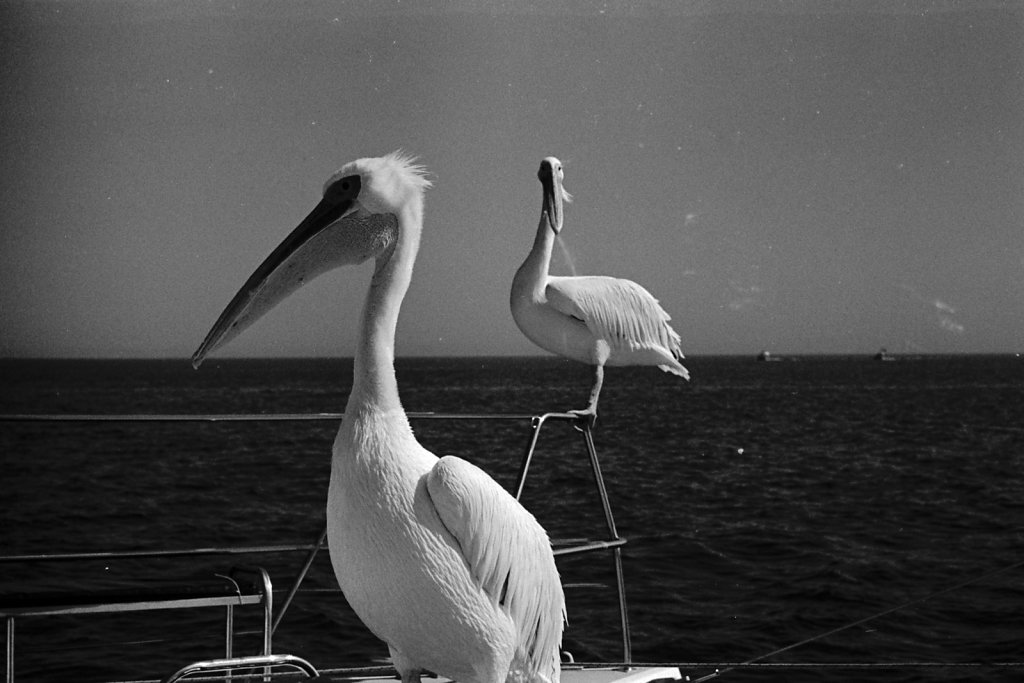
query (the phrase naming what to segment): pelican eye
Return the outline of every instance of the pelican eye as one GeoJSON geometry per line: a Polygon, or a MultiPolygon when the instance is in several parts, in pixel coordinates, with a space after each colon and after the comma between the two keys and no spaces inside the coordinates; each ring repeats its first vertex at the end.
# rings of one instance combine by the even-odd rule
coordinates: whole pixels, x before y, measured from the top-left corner
{"type": "Polygon", "coordinates": [[[337,201],[344,199],[350,199],[357,195],[361,186],[360,180],[357,175],[343,177],[329,187],[325,193],[325,197],[332,200],[337,201]]]}

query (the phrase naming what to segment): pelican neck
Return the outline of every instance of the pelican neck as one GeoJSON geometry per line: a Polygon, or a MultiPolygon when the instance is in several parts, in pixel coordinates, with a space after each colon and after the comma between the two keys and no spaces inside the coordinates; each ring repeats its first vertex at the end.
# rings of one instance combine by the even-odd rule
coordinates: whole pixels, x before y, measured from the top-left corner
{"type": "Polygon", "coordinates": [[[346,412],[359,413],[361,408],[372,406],[382,411],[401,410],[394,364],[396,328],[402,302],[410,284],[413,267],[418,248],[422,217],[422,201],[409,201],[409,205],[398,214],[397,233],[393,247],[379,255],[361,314],[360,330],[354,358],[353,384],[346,412]]]}
{"type": "Polygon", "coordinates": [[[543,210],[541,215],[534,242],[530,252],[520,268],[517,278],[521,275],[526,278],[529,285],[531,295],[535,298],[542,295],[549,271],[554,242],[556,237],[546,210],[543,210]]]}

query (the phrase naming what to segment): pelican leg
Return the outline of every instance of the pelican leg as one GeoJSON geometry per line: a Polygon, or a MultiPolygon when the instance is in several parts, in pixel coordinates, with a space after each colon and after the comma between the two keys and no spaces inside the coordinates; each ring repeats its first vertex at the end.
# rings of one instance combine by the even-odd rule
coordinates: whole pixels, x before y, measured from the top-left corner
{"type": "Polygon", "coordinates": [[[587,408],[582,410],[571,410],[570,413],[574,414],[587,421],[591,429],[596,422],[597,414],[597,406],[600,393],[603,384],[604,370],[603,362],[594,365],[594,379],[587,408]]]}
{"type": "Polygon", "coordinates": [[[402,654],[398,652],[389,645],[389,650],[393,664],[401,677],[402,683],[420,683],[422,670],[406,659],[402,654]]]}

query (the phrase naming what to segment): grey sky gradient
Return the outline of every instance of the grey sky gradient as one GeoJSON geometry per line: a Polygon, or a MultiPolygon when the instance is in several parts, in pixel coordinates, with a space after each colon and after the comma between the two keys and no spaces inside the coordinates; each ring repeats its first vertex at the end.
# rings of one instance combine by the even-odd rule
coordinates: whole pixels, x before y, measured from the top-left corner
{"type": "MultiPolygon", "coordinates": [[[[536,168],[546,154],[565,161],[565,186],[576,199],[567,209],[564,240],[579,273],[624,276],[645,285],[671,313],[688,355],[727,353],[874,353],[880,346],[919,353],[1024,351],[1024,4],[938,2],[606,3],[411,3],[39,2],[0,3],[0,140],[1,356],[188,357],[246,277],[317,201],[323,181],[346,161],[402,148],[417,155],[432,173],[421,254],[398,329],[398,355],[541,354],[517,331],[508,309],[508,287],[533,238],[541,203],[536,168]]],[[[218,356],[349,355],[370,267],[333,272],[308,286],[220,352],[218,356]]]]}

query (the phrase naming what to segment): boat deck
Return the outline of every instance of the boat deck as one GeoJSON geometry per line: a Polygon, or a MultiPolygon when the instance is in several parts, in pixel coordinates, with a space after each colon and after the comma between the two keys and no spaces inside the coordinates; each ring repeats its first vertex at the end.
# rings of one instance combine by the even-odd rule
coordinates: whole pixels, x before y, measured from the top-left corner
{"type": "MultiPolygon", "coordinates": [[[[274,655],[267,657],[249,657],[230,660],[214,660],[192,664],[164,679],[160,683],[176,683],[180,681],[223,680],[224,673],[231,671],[231,681],[254,680],[266,681],[281,680],[283,676],[293,681],[297,673],[311,679],[341,683],[379,683],[383,681],[393,681],[398,677],[394,670],[384,667],[349,668],[317,671],[309,662],[297,657],[286,655],[274,655]]],[[[644,683],[679,680],[682,676],[679,668],[671,666],[612,665],[564,663],[560,675],[561,683],[644,683]]],[[[423,680],[432,683],[454,683],[450,678],[424,675],[423,680]]]]}
{"type": "MultiPolygon", "coordinates": [[[[561,673],[561,683],[646,683],[656,681],[680,680],[681,671],[675,667],[655,666],[615,667],[609,666],[605,667],[589,665],[585,666],[568,664],[563,666],[561,673]]],[[[348,683],[376,683],[383,680],[394,680],[394,676],[353,677],[341,673],[337,674],[328,674],[326,680],[331,680],[348,683]]],[[[450,679],[441,677],[424,680],[440,683],[451,683],[450,679]]]]}

